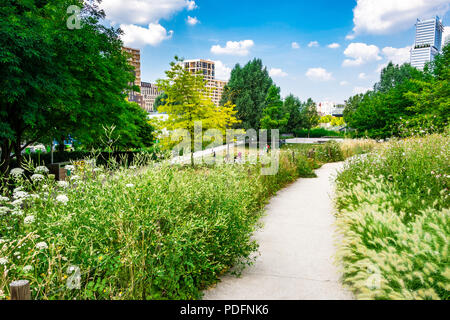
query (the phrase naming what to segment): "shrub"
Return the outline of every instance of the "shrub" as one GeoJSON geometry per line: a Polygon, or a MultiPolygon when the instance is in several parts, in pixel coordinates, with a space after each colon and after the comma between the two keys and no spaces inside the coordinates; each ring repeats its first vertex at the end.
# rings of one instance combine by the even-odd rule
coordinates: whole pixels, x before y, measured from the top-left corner
{"type": "MultiPolygon", "coordinates": [[[[323,128],[312,128],[310,132],[310,138],[314,138],[329,137],[344,137],[343,133],[337,131],[327,130],[323,128]]],[[[299,129],[294,132],[296,137],[301,138],[308,137],[308,130],[306,129],[299,129]]]]}

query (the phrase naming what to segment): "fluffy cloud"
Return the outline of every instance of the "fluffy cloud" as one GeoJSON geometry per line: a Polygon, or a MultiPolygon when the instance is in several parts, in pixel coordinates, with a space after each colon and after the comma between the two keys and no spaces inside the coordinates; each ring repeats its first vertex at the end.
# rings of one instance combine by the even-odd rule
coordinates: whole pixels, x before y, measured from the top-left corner
{"type": "Polygon", "coordinates": [[[120,26],[124,33],[122,37],[125,46],[136,47],[140,48],[146,45],[157,46],[163,41],[171,38],[173,34],[173,30],[168,32],[164,27],[158,24],[150,23],[147,29],[133,24],[129,25],[122,25],[120,26]]]}
{"type": "Polygon", "coordinates": [[[375,1],[371,0],[357,0],[357,4],[354,10],[354,26],[353,31],[356,35],[364,33],[371,34],[386,34],[397,31],[407,30],[413,26],[417,18],[428,18],[438,14],[442,16],[448,11],[450,6],[448,0],[379,0],[375,1]]]}
{"type": "Polygon", "coordinates": [[[239,42],[235,41],[228,41],[225,47],[221,47],[220,45],[216,45],[212,46],[211,51],[211,52],[215,54],[232,55],[241,56],[245,56],[249,54],[249,50],[254,46],[254,41],[252,40],[244,40],[239,42]]]}
{"type": "Polygon", "coordinates": [[[197,7],[195,1],[183,0],[114,0],[103,0],[99,7],[104,10],[108,19],[114,24],[131,24],[146,25],[150,23],[158,23],[160,19],[167,19],[176,13],[186,9],[187,10],[193,10],[197,7]]]}
{"type": "Polygon", "coordinates": [[[349,84],[349,82],[345,81],[341,81],[340,84],[342,86],[350,85],[349,84]]]}
{"type": "Polygon", "coordinates": [[[308,47],[318,47],[319,45],[318,41],[311,41],[308,45],[308,47]]]}
{"type": "Polygon", "coordinates": [[[272,77],[285,77],[289,75],[281,69],[277,68],[271,68],[269,72],[269,75],[272,77]]]}
{"type": "Polygon", "coordinates": [[[446,38],[450,36],[450,26],[446,26],[448,27],[444,27],[443,37],[442,39],[442,43],[444,46],[446,38]]]}
{"type": "Polygon", "coordinates": [[[364,94],[368,91],[372,90],[372,88],[368,87],[356,87],[353,89],[353,93],[354,95],[363,93],[364,94]]]}
{"type": "Polygon", "coordinates": [[[296,42],[292,42],[291,46],[292,46],[293,49],[299,49],[300,47],[300,45],[296,42]]]}
{"type": "Polygon", "coordinates": [[[359,66],[364,64],[368,62],[380,60],[383,59],[379,55],[380,51],[378,47],[374,45],[368,45],[364,43],[352,43],[345,49],[344,53],[347,57],[352,59],[346,59],[343,63],[343,67],[354,66],[359,66]]]}
{"type": "Polygon", "coordinates": [[[360,79],[366,79],[367,77],[368,76],[364,73],[360,73],[358,77],[360,79]]]}
{"type": "Polygon", "coordinates": [[[225,80],[227,81],[229,80],[232,69],[228,67],[221,61],[214,61],[215,63],[215,70],[216,78],[221,80],[225,80]]]}
{"type": "Polygon", "coordinates": [[[323,68],[311,68],[306,72],[306,76],[310,79],[312,80],[323,81],[328,81],[333,79],[332,74],[333,73],[327,72],[327,70],[323,68]]]}
{"type": "Polygon", "coordinates": [[[187,21],[188,24],[192,26],[193,26],[197,25],[200,21],[196,18],[198,17],[194,17],[188,16],[187,21]]]}
{"type": "Polygon", "coordinates": [[[336,49],[340,47],[340,44],[337,43],[333,43],[327,46],[329,47],[327,48],[336,49]]]}
{"type": "Polygon", "coordinates": [[[410,61],[410,54],[411,46],[406,46],[408,47],[400,48],[386,47],[382,49],[382,51],[383,55],[387,58],[387,62],[380,64],[376,70],[377,73],[381,72],[388,64],[390,61],[394,64],[402,65],[402,64],[411,62],[410,61]]]}

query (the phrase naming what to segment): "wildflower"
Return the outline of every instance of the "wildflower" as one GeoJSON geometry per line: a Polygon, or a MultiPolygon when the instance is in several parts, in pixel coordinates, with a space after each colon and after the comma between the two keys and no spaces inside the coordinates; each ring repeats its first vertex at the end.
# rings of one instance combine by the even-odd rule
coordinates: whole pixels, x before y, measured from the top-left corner
{"type": "Polygon", "coordinates": [[[0,215],[3,215],[10,211],[11,210],[7,207],[0,207],[0,215]]]}
{"type": "Polygon", "coordinates": [[[13,194],[13,198],[16,199],[23,199],[21,200],[28,198],[29,196],[27,192],[23,191],[18,191],[13,194]]]}
{"type": "Polygon", "coordinates": [[[31,196],[30,194],[31,198],[36,199],[34,200],[40,199],[40,196],[37,194],[31,194],[31,196]]]}
{"type": "Polygon", "coordinates": [[[49,172],[49,169],[47,167],[43,166],[39,166],[35,169],[35,173],[40,174],[45,174],[49,172]]]}
{"type": "Polygon", "coordinates": [[[28,265],[24,267],[23,270],[25,273],[28,273],[32,271],[33,269],[34,268],[30,265],[28,265]]]}
{"type": "Polygon", "coordinates": [[[56,201],[63,203],[64,205],[67,204],[68,200],[69,202],[69,198],[65,195],[61,194],[63,195],[59,195],[56,197],[56,201]]]}
{"type": "Polygon", "coordinates": [[[69,184],[67,181],[58,181],[57,183],[59,187],[66,188],[70,185],[69,184]]]}
{"type": "Polygon", "coordinates": [[[8,259],[6,257],[2,257],[1,259],[0,257],[0,265],[6,265],[8,263],[8,259]]]}
{"type": "Polygon", "coordinates": [[[40,250],[43,250],[48,248],[48,245],[44,242],[41,242],[37,243],[35,247],[40,250]]]}
{"type": "Polygon", "coordinates": [[[127,184],[126,187],[129,188],[134,188],[135,185],[130,183],[131,184],[127,184]]]}
{"type": "Polygon", "coordinates": [[[74,175],[70,177],[70,180],[73,181],[79,180],[81,178],[77,175],[74,175]]]}
{"type": "Polygon", "coordinates": [[[93,171],[97,173],[98,172],[103,172],[103,169],[101,168],[94,168],[93,171]]]}
{"type": "Polygon", "coordinates": [[[18,199],[14,201],[10,204],[13,205],[15,207],[19,207],[23,204],[23,200],[22,199],[18,199]]]}
{"type": "Polygon", "coordinates": [[[35,182],[37,181],[41,181],[45,179],[45,177],[41,174],[34,174],[31,176],[31,180],[35,182]]]}
{"type": "Polygon", "coordinates": [[[24,171],[23,169],[19,168],[15,168],[11,170],[10,175],[14,176],[13,177],[17,178],[23,175],[24,171]]]}
{"type": "Polygon", "coordinates": [[[9,200],[9,198],[7,197],[0,196],[0,202],[8,202],[9,200]]]}
{"type": "Polygon", "coordinates": [[[24,222],[24,224],[31,224],[35,221],[35,217],[32,215],[25,217],[24,222]]]}
{"type": "Polygon", "coordinates": [[[130,166],[129,169],[130,169],[134,170],[138,168],[135,166],[130,166]]]}
{"type": "Polygon", "coordinates": [[[66,170],[74,171],[75,170],[75,166],[71,165],[67,165],[63,168],[66,170]]]}

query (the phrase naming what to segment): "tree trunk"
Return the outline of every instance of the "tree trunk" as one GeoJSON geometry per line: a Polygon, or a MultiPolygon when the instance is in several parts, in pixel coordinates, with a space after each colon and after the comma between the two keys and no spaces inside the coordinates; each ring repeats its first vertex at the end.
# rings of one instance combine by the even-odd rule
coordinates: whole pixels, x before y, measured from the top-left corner
{"type": "Polygon", "coordinates": [[[11,160],[11,145],[10,141],[5,139],[1,143],[1,147],[0,168],[0,173],[5,174],[9,168],[11,160]]]}
{"type": "Polygon", "coordinates": [[[17,134],[16,136],[16,140],[14,143],[14,151],[17,163],[17,167],[19,167],[20,168],[22,164],[22,157],[21,138],[21,134],[17,134]]]}

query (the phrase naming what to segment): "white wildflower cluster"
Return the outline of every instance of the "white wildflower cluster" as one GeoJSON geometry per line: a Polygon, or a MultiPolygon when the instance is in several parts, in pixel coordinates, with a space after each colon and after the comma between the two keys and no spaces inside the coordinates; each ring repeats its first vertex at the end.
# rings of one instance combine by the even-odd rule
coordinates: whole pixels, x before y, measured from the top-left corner
{"type": "Polygon", "coordinates": [[[13,198],[17,200],[24,200],[28,198],[29,198],[29,194],[27,192],[23,191],[18,191],[13,193],[13,198]]]}
{"type": "Polygon", "coordinates": [[[127,184],[126,187],[129,188],[134,188],[135,186],[136,185],[129,183],[131,184],[127,184]]]}
{"type": "Polygon", "coordinates": [[[24,222],[24,224],[28,225],[33,223],[35,221],[35,217],[32,215],[25,217],[24,222]]]}
{"type": "Polygon", "coordinates": [[[56,198],[56,201],[61,203],[65,205],[68,203],[69,199],[66,195],[62,194],[60,196],[59,194],[56,198]]]}
{"type": "Polygon", "coordinates": [[[8,197],[0,196],[0,202],[9,202],[10,199],[8,197]]]}
{"type": "Polygon", "coordinates": [[[8,263],[8,259],[5,257],[1,257],[0,260],[0,265],[6,265],[8,263]]]}
{"type": "Polygon", "coordinates": [[[74,175],[70,177],[71,182],[72,181],[75,181],[80,180],[80,176],[76,175],[74,175]]]}
{"type": "Polygon", "coordinates": [[[94,172],[97,173],[103,172],[103,168],[97,168],[93,169],[94,172]]]}
{"type": "Polygon", "coordinates": [[[19,168],[15,168],[11,170],[10,175],[14,177],[15,178],[21,177],[23,175],[24,171],[23,169],[19,168]]]}
{"type": "Polygon", "coordinates": [[[59,181],[58,180],[57,185],[62,188],[66,188],[69,187],[69,183],[66,181],[59,181]]]}
{"type": "Polygon", "coordinates": [[[31,176],[31,180],[34,182],[38,182],[43,180],[46,178],[41,174],[36,174],[38,173],[34,174],[31,176]]]}
{"type": "Polygon", "coordinates": [[[75,166],[73,165],[67,165],[63,168],[66,170],[74,171],[75,170],[75,166]]]}
{"type": "Polygon", "coordinates": [[[0,206],[0,216],[4,215],[10,211],[11,210],[7,207],[0,206]]]}
{"type": "Polygon", "coordinates": [[[48,248],[48,246],[46,242],[41,242],[37,243],[35,247],[39,250],[44,250],[48,248]]]}
{"type": "Polygon", "coordinates": [[[45,174],[49,173],[49,169],[45,166],[39,166],[35,169],[35,173],[38,174],[45,174]]]}
{"type": "Polygon", "coordinates": [[[33,269],[34,268],[30,265],[27,265],[23,267],[23,271],[26,273],[30,273],[33,269]]]}

